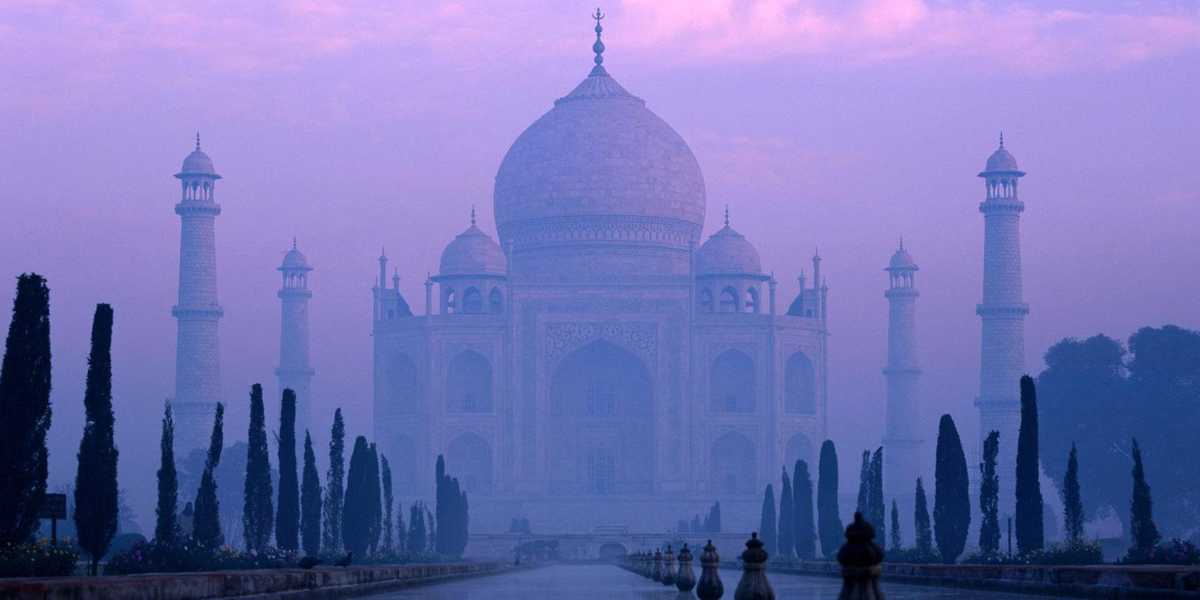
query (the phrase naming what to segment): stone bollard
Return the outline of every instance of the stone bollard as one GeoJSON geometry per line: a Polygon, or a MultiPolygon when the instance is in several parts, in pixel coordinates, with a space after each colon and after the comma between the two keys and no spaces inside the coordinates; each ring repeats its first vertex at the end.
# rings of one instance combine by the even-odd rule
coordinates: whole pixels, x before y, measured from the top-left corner
{"type": "Polygon", "coordinates": [[[765,574],[765,564],[768,558],[768,554],[763,548],[763,544],[755,532],[746,543],[747,548],[741,555],[744,571],[735,592],[734,600],[775,600],[774,592],[765,574]]]}
{"type": "Polygon", "coordinates": [[[838,600],[884,600],[879,585],[881,571],[880,564],[883,560],[884,552],[873,540],[876,534],[871,524],[864,520],[861,513],[856,512],[854,520],[845,530],[846,543],[839,549],[837,559],[842,568],[843,585],[838,600]]]}
{"type": "Polygon", "coordinates": [[[724,588],[718,572],[720,561],[719,554],[709,539],[700,557],[702,573],[696,587],[697,597],[701,600],[718,600],[723,596],[724,588]]]}
{"type": "Polygon", "coordinates": [[[678,555],[678,571],[675,578],[675,584],[678,590],[682,592],[689,593],[695,586],[696,582],[691,563],[693,558],[685,542],[678,555]]]}
{"type": "Polygon", "coordinates": [[[653,566],[651,572],[651,579],[655,581],[661,582],[662,576],[662,555],[661,551],[656,549],[653,556],[653,566]]]}
{"type": "Polygon", "coordinates": [[[675,562],[675,557],[672,549],[669,544],[663,558],[663,569],[661,583],[668,586],[673,586],[675,582],[676,567],[675,562]]]}

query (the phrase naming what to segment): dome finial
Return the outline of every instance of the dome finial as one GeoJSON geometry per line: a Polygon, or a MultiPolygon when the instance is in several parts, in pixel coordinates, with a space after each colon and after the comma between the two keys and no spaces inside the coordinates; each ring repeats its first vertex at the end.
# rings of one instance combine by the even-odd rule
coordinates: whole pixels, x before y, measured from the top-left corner
{"type": "Polygon", "coordinates": [[[730,215],[729,206],[727,203],[724,208],[724,224],[727,228],[730,224],[730,215]]]}
{"type": "Polygon", "coordinates": [[[200,152],[201,148],[200,139],[200,135],[198,131],[196,133],[196,141],[195,150],[200,152]]]}
{"type": "Polygon", "coordinates": [[[903,238],[902,234],[899,239],[899,249],[902,250],[904,249],[903,238]]]}
{"type": "Polygon", "coordinates": [[[297,240],[296,236],[293,236],[293,244],[292,248],[293,250],[297,250],[297,240]]]}
{"type": "Polygon", "coordinates": [[[474,205],[472,205],[470,213],[470,223],[473,228],[476,224],[476,210],[474,205]]]}
{"type": "Polygon", "coordinates": [[[1004,137],[1002,129],[999,134],[999,146],[1000,148],[1004,148],[1004,137]]]}
{"type": "Polygon", "coordinates": [[[603,54],[605,47],[601,39],[601,34],[603,29],[600,23],[602,19],[606,16],[598,6],[592,16],[596,23],[594,30],[596,34],[596,40],[592,47],[595,54],[594,63],[599,67],[603,61],[603,54]]]}

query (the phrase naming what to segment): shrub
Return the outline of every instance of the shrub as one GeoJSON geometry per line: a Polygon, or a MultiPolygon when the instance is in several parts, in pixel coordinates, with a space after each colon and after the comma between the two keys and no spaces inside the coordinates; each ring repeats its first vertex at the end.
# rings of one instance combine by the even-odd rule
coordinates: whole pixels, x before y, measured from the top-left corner
{"type": "Polygon", "coordinates": [[[1099,543],[1093,541],[1077,540],[1053,545],[1049,548],[1032,556],[1033,564],[1050,565],[1080,565],[1103,564],[1104,562],[1101,548],[1099,543]]]}
{"type": "Polygon", "coordinates": [[[296,554],[269,547],[260,552],[253,551],[241,552],[226,546],[219,549],[209,549],[190,542],[183,544],[171,545],[146,542],[137,544],[127,551],[113,556],[105,568],[105,574],[128,574],[166,572],[185,572],[254,569],[273,569],[295,566],[296,554]]]}
{"type": "Polygon", "coordinates": [[[886,553],[884,559],[887,562],[902,563],[941,563],[942,561],[936,549],[923,550],[918,548],[891,548],[886,553]]]}
{"type": "Polygon", "coordinates": [[[0,545],[0,577],[43,577],[72,575],[79,555],[70,544],[51,544],[43,540],[35,543],[13,544],[0,545]]]}
{"type": "Polygon", "coordinates": [[[1193,565],[1200,564],[1200,548],[1190,541],[1176,538],[1156,545],[1150,553],[1139,553],[1131,548],[1129,553],[1122,562],[1126,564],[1156,564],[1179,565],[1193,565]]]}

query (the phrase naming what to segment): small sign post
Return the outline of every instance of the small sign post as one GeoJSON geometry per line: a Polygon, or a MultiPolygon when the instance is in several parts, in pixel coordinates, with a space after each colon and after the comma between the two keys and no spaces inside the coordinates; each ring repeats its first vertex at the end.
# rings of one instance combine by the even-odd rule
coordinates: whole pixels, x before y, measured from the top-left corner
{"type": "Polygon", "coordinates": [[[43,504],[39,512],[39,518],[47,518],[51,520],[52,543],[57,545],[57,519],[66,519],[66,494],[56,493],[49,493],[45,495],[43,504]]]}

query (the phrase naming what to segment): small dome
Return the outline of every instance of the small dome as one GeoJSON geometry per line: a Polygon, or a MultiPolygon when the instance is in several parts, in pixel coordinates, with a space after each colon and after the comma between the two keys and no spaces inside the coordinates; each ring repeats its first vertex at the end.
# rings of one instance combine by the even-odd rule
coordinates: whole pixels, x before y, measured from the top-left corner
{"type": "Polygon", "coordinates": [[[760,257],[755,247],[742,235],[726,224],[723,228],[714,234],[698,249],[696,258],[698,274],[706,275],[715,274],[746,274],[761,275],[760,257]]]}
{"type": "Polygon", "coordinates": [[[985,170],[987,172],[1013,172],[1020,171],[1015,157],[1010,152],[1001,145],[987,160],[985,170]]]}
{"type": "Polygon", "coordinates": [[[312,270],[308,263],[305,255],[296,248],[295,243],[292,248],[287,252],[279,269],[282,270],[302,270],[307,271],[312,270]]]}
{"type": "Polygon", "coordinates": [[[892,256],[889,262],[888,270],[917,270],[918,268],[911,255],[901,246],[892,256]]]}
{"type": "Polygon", "coordinates": [[[439,274],[444,275],[507,275],[507,259],[500,246],[489,236],[473,224],[447,245],[441,256],[439,274]]]}

